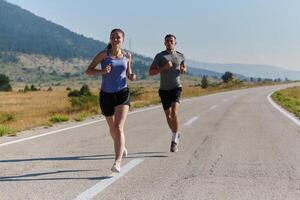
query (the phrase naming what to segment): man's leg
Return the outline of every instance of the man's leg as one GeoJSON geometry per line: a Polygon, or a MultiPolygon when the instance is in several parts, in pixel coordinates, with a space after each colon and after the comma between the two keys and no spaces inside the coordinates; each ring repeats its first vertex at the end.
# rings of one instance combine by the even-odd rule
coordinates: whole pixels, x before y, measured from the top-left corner
{"type": "Polygon", "coordinates": [[[171,129],[172,133],[177,133],[179,129],[179,119],[178,115],[179,103],[177,102],[173,102],[171,105],[171,107],[165,110],[164,110],[169,127],[171,129]]]}
{"type": "Polygon", "coordinates": [[[172,132],[172,137],[170,151],[173,152],[177,152],[178,150],[179,134],[179,115],[178,117],[179,104],[178,102],[174,102],[169,109],[165,110],[165,114],[167,119],[168,124],[172,132]]]}

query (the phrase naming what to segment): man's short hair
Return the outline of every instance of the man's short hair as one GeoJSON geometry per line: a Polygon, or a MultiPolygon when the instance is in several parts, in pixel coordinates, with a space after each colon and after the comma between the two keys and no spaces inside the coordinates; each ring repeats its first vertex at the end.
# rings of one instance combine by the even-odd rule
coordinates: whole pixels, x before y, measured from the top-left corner
{"type": "Polygon", "coordinates": [[[176,41],[176,39],[175,35],[171,34],[167,34],[164,39],[166,40],[168,38],[173,37],[176,41]]]}

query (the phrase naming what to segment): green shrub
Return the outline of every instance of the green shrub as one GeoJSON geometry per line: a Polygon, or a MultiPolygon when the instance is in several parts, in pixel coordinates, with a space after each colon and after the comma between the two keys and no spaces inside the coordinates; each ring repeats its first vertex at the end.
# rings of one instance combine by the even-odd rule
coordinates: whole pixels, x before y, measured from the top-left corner
{"type": "Polygon", "coordinates": [[[84,96],[91,96],[92,94],[90,90],[88,85],[86,84],[85,84],[81,87],[80,92],[80,94],[84,96]]]}
{"type": "Polygon", "coordinates": [[[54,114],[54,115],[50,117],[50,121],[54,123],[60,122],[64,122],[69,120],[68,116],[63,115],[59,114],[54,114]]]}
{"type": "Polygon", "coordinates": [[[133,98],[137,97],[142,94],[143,94],[143,87],[134,87],[130,88],[130,96],[133,98]]]}
{"type": "Polygon", "coordinates": [[[24,92],[30,91],[30,89],[28,85],[25,85],[24,90],[24,92]]]}
{"type": "Polygon", "coordinates": [[[201,86],[204,90],[205,89],[208,87],[208,81],[207,76],[203,76],[202,80],[201,81],[201,86]]]}
{"type": "Polygon", "coordinates": [[[70,99],[72,107],[77,110],[87,110],[91,109],[96,106],[98,106],[98,97],[93,95],[91,96],[87,96],[71,97],[70,99]]]}
{"type": "Polygon", "coordinates": [[[0,74],[0,91],[12,91],[12,86],[11,88],[9,77],[3,74],[0,74]]]}
{"type": "Polygon", "coordinates": [[[3,113],[0,117],[0,123],[5,123],[6,122],[13,121],[15,119],[13,115],[8,113],[4,114],[3,113]]]}
{"type": "Polygon", "coordinates": [[[68,93],[68,97],[80,97],[81,95],[80,91],[76,89],[73,90],[68,93]]]}
{"type": "Polygon", "coordinates": [[[89,112],[84,111],[82,112],[81,112],[75,117],[74,118],[75,121],[83,121],[84,120],[90,115],[89,112]]]}
{"type": "Polygon", "coordinates": [[[75,111],[82,110],[92,110],[93,108],[98,106],[98,97],[92,94],[90,90],[88,85],[84,84],[81,88],[80,91],[75,89],[71,91],[68,93],[68,97],[70,97],[70,100],[72,107],[71,111],[77,110],[75,111]]]}
{"type": "Polygon", "coordinates": [[[15,135],[16,131],[15,129],[2,125],[0,125],[0,136],[9,135],[15,135]]]}

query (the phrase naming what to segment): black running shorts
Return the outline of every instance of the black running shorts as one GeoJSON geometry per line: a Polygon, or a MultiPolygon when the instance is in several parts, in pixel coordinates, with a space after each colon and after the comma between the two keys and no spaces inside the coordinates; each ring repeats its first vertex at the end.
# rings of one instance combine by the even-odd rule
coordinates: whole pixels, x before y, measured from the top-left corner
{"type": "Polygon", "coordinates": [[[176,102],[180,103],[180,98],[182,90],[182,89],[180,86],[179,88],[175,88],[170,90],[159,90],[159,94],[163,107],[164,110],[170,109],[172,102],[174,103],[176,102]]]}
{"type": "Polygon", "coordinates": [[[125,88],[115,93],[109,93],[102,91],[100,93],[99,97],[100,107],[103,115],[106,116],[110,116],[114,115],[114,108],[119,105],[129,105],[130,107],[130,93],[128,88],[125,88]]]}

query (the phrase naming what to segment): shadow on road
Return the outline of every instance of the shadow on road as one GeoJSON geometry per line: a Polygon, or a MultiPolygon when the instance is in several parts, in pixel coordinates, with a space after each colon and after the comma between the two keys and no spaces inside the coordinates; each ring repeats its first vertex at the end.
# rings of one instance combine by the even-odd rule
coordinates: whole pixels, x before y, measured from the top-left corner
{"type": "MultiPolygon", "coordinates": [[[[3,163],[23,162],[42,161],[66,161],[85,160],[102,160],[115,159],[114,154],[104,154],[102,155],[91,155],[77,156],[57,157],[38,158],[18,159],[4,160],[0,160],[0,164],[3,163]]],[[[129,153],[127,157],[124,159],[133,158],[158,158],[167,157],[169,156],[163,155],[150,155],[152,154],[156,154],[167,153],[165,152],[140,152],[136,153],[129,153]]]]}
{"type": "Polygon", "coordinates": [[[7,181],[34,181],[61,180],[78,180],[82,179],[97,180],[101,180],[111,178],[111,176],[92,177],[85,177],[77,178],[73,177],[63,178],[41,178],[33,179],[33,177],[45,176],[50,175],[64,174],[69,173],[83,172],[94,171],[99,171],[97,170],[57,170],[59,171],[48,172],[38,173],[34,173],[22,175],[12,176],[8,176],[0,177],[0,182],[7,181]]]}
{"type": "MultiPolygon", "coordinates": [[[[75,173],[98,171],[98,169],[91,169],[89,170],[60,170],[47,172],[33,173],[26,174],[22,175],[8,176],[0,176],[0,182],[10,182],[17,181],[15,182],[24,181],[47,181],[70,180],[102,180],[112,178],[112,176],[86,177],[78,177],[75,173]],[[37,178],[39,177],[51,175],[58,175],[60,174],[74,174],[69,177],[53,177],[37,178]]],[[[113,154],[104,154],[102,155],[94,155],[76,156],[60,157],[38,158],[20,159],[4,160],[0,160],[0,167],[2,163],[28,162],[43,161],[72,161],[76,160],[81,161],[100,160],[115,159],[113,154]]],[[[165,158],[169,156],[163,155],[167,152],[137,152],[135,153],[129,153],[125,159],[140,158],[145,158],[143,159],[152,158],[165,158]]]]}

